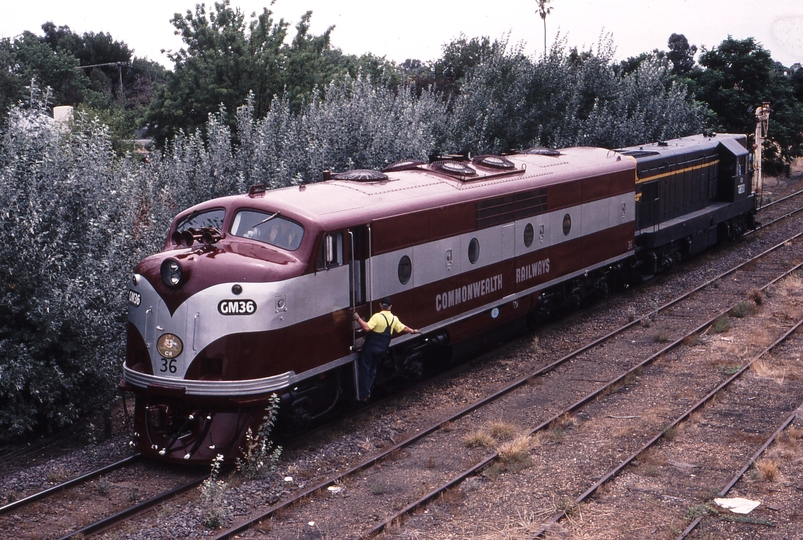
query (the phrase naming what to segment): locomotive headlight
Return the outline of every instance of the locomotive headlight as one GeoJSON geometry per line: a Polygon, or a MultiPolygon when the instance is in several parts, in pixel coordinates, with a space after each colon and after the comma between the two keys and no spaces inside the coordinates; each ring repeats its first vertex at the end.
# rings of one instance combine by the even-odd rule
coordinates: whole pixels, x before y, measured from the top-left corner
{"type": "Polygon", "coordinates": [[[173,288],[179,286],[181,282],[183,272],[181,266],[177,260],[173,259],[167,259],[162,262],[160,270],[163,282],[169,287],[173,288]]]}
{"type": "MultiPolygon", "coordinates": [[[[157,350],[162,357],[168,359],[175,358],[180,355],[183,350],[183,343],[179,337],[171,333],[167,333],[160,336],[157,341],[157,350]]],[[[174,370],[170,369],[172,373],[174,370]]]]}

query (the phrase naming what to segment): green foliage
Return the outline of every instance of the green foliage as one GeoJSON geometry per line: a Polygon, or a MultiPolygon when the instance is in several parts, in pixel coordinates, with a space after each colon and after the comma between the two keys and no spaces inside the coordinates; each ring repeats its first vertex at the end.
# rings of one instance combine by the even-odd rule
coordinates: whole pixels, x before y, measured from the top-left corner
{"type": "Polygon", "coordinates": [[[282,446],[274,446],[270,438],[279,410],[280,399],[276,394],[272,394],[263,421],[260,425],[255,436],[249,426],[246,435],[246,448],[241,449],[244,458],[237,458],[236,462],[237,470],[250,479],[264,478],[275,469],[281,455],[282,446]]]}
{"type": "Polygon", "coordinates": [[[694,57],[697,51],[696,45],[690,45],[685,35],[673,33],[668,40],[668,46],[669,50],[666,56],[673,66],[672,71],[672,75],[682,75],[690,71],[693,67],[695,62],[694,57]]]}
{"type": "Polygon", "coordinates": [[[6,39],[0,40],[0,114],[4,116],[11,106],[30,98],[31,88],[48,88],[48,105],[70,105],[80,108],[91,118],[97,117],[112,128],[111,135],[115,149],[121,156],[128,148],[125,141],[133,139],[137,129],[144,125],[144,110],[153,98],[155,87],[164,79],[165,69],[156,62],[132,58],[132,51],[123,43],[115,40],[107,33],[86,33],[81,36],[73,32],[66,26],[57,27],[51,21],[41,26],[45,34],[39,37],[28,31],[14,40],[6,39]]]}
{"type": "Polygon", "coordinates": [[[266,8],[255,18],[248,22],[240,9],[231,7],[229,0],[223,0],[208,12],[204,4],[197,4],[194,12],[188,10],[184,16],[176,14],[171,21],[186,46],[169,56],[174,65],[174,72],[168,76],[166,85],[158,91],[148,115],[152,130],[160,145],[171,140],[182,131],[190,134],[204,127],[210,114],[215,114],[223,107],[227,113],[219,119],[232,128],[236,122],[235,111],[248,100],[256,116],[260,118],[267,114],[276,95],[285,99],[294,113],[301,111],[313,92],[344,76],[370,75],[380,77],[379,83],[398,79],[386,69],[388,65],[382,60],[370,55],[360,58],[345,56],[330,46],[331,27],[319,36],[309,34],[312,12],[305,13],[295,28],[295,36],[287,44],[289,24],[282,19],[276,22],[271,11],[266,8]]]}
{"type": "Polygon", "coordinates": [[[693,70],[688,73],[696,98],[705,102],[715,114],[714,130],[751,134],[755,132],[755,119],[750,112],[764,101],[768,101],[772,108],[769,133],[764,148],[764,159],[771,162],[788,161],[803,154],[803,132],[799,129],[803,122],[803,106],[796,96],[794,83],[788,70],[771,59],[770,53],[752,38],[737,40],[729,37],[718,46],[709,50],[703,49],[698,62],[705,70],[693,70]]]}
{"type": "Polygon", "coordinates": [[[3,58],[4,62],[0,70],[11,74],[22,83],[22,88],[18,85],[15,93],[6,98],[12,104],[24,99],[23,87],[35,85],[41,88],[52,88],[52,101],[58,104],[72,104],[80,102],[84,93],[89,87],[89,79],[75,67],[79,65],[78,58],[63,50],[55,51],[31,32],[26,32],[6,44],[7,55],[3,58]]]}
{"type": "Polygon", "coordinates": [[[533,146],[565,147],[578,145],[614,148],[646,141],[676,137],[700,131],[702,124],[701,107],[691,99],[684,84],[673,80],[666,61],[654,57],[644,60],[627,72],[613,65],[613,45],[609,39],[602,39],[597,53],[566,48],[564,41],[557,41],[544,61],[536,63],[522,54],[519,48],[508,49],[506,43],[496,44],[491,55],[467,73],[454,107],[446,146],[462,151],[471,150],[477,153],[497,153],[533,146]]]}
{"type": "Polygon", "coordinates": [[[216,529],[227,523],[230,519],[232,514],[232,509],[228,504],[225,495],[228,485],[225,481],[218,479],[223,460],[223,456],[218,454],[211,464],[210,476],[203,482],[199,488],[200,492],[201,506],[203,513],[202,521],[205,527],[212,529],[216,529]]]}
{"type": "Polygon", "coordinates": [[[729,315],[738,318],[743,318],[751,315],[755,313],[756,309],[755,305],[751,302],[747,301],[740,302],[729,311],[729,315]]]}
{"type": "MultiPolygon", "coordinates": [[[[711,93],[712,104],[737,108],[753,101],[745,94],[767,86],[787,101],[775,104],[770,131],[789,156],[794,152],[794,124],[803,78],[767,68],[767,56],[754,44],[729,52],[731,44],[705,60],[711,73],[678,75],[677,63],[689,58],[683,40],[676,40],[679,59],[653,52],[616,64],[611,39],[603,37],[595,50],[577,51],[560,39],[537,61],[504,42],[462,37],[446,46],[442,59],[427,65],[411,59],[398,67],[371,55],[355,58],[330,47],[330,29],[319,37],[309,34],[310,13],[302,17],[293,40],[286,42],[288,24],[274,21],[268,9],[250,23],[226,1],[207,14],[203,5],[172,21],[188,46],[172,56],[176,70],[171,74],[152,62],[134,59],[126,66],[77,71],[78,62],[125,57],[128,48],[105,34],[74,34],[66,27],[44,25],[44,38],[27,33],[15,40],[0,39],[0,107],[9,106],[0,135],[0,231],[8,244],[0,258],[0,440],[65,426],[113,396],[124,352],[127,282],[136,262],[159,248],[172,217],[185,208],[210,198],[242,192],[255,183],[278,187],[320,180],[323,170],[376,169],[403,159],[424,159],[437,150],[499,153],[531,146],[597,145],[612,148],[699,132],[706,119],[724,118],[693,99],[688,86],[711,93]],[[152,99],[148,114],[166,144],[146,161],[132,158],[126,145],[152,99]],[[73,92],[77,98],[76,121],[68,128],[53,122],[46,107],[73,92]],[[743,94],[725,92],[719,104],[717,87],[738,89],[737,76],[750,82],[753,73],[765,84],[743,83],[743,94]],[[717,59],[726,52],[746,67],[740,75],[717,59]],[[46,72],[51,90],[39,90],[46,72]],[[25,97],[29,105],[15,105],[25,97]]],[[[753,120],[743,107],[732,117],[753,120]]],[[[712,331],[725,331],[729,321],[725,317],[712,331]]]]}
{"type": "Polygon", "coordinates": [[[5,440],[39,430],[47,431],[69,424],[81,415],[108,401],[113,392],[124,348],[123,331],[125,319],[124,285],[131,267],[143,254],[131,248],[132,200],[136,200],[137,186],[128,161],[116,160],[111,148],[107,126],[79,117],[71,131],[51,119],[39,102],[29,109],[12,108],[0,141],[0,232],[8,244],[0,255],[0,407],[5,412],[0,419],[0,438],[5,440]]]}

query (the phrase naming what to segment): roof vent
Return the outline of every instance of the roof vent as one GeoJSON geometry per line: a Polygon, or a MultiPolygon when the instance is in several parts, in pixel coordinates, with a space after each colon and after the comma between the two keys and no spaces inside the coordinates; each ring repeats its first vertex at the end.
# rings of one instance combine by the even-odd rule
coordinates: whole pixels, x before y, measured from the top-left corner
{"type": "Polygon", "coordinates": [[[396,162],[383,168],[381,172],[393,172],[416,169],[422,165],[426,165],[427,161],[417,160],[406,160],[402,161],[396,162]]]}
{"type": "Polygon", "coordinates": [[[379,171],[368,169],[357,169],[355,170],[347,171],[340,173],[333,174],[332,178],[336,180],[345,180],[363,182],[383,181],[388,180],[388,176],[379,171]]]}
{"type": "Polygon", "coordinates": [[[431,167],[436,170],[452,175],[465,176],[477,176],[477,171],[467,164],[455,161],[444,161],[436,161],[431,164],[431,167]]]}
{"type": "Polygon", "coordinates": [[[266,190],[266,187],[263,183],[258,185],[254,185],[249,188],[248,196],[250,197],[261,196],[265,194],[266,190]]]}
{"type": "Polygon", "coordinates": [[[477,165],[498,169],[510,170],[515,168],[515,164],[505,157],[494,155],[481,155],[473,158],[471,162],[477,165]]]}
{"type": "Polygon", "coordinates": [[[533,147],[522,152],[523,154],[538,155],[551,156],[555,157],[561,155],[559,150],[543,147],[533,147]]]}

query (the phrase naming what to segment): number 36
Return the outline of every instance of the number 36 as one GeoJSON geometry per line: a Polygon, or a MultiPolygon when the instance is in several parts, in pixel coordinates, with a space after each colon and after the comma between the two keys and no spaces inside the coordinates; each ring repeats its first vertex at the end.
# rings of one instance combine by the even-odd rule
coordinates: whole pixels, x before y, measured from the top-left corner
{"type": "Polygon", "coordinates": [[[162,358],[162,365],[160,371],[165,372],[169,371],[171,373],[176,373],[177,369],[175,362],[176,362],[176,359],[170,359],[162,358]]]}

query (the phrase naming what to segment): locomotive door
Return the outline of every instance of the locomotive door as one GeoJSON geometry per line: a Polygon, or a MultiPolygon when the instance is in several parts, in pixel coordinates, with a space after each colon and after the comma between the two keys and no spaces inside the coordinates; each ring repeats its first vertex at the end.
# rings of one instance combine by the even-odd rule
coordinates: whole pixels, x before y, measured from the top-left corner
{"type": "MultiPolygon", "coordinates": [[[[366,321],[372,315],[371,306],[372,290],[371,283],[372,279],[370,258],[371,252],[371,232],[370,225],[350,228],[348,232],[349,242],[349,255],[350,301],[352,310],[361,314],[366,321]]],[[[365,338],[360,336],[362,329],[358,323],[354,322],[352,328],[352,351],[359,351],[362,347],[365,338]]],[[[354,362],[353,370],[354,376],[355,392],[358,387],[358,374],[359,354],[354,362]]]]}
{"type": "MultiPolygon", "coordinates": [[[[370,305],[371,297],[371,277],[370,272],[371,236],[370,225],[350,228],[348,232],[349,240],[349,256],[350,300],[351,308],[364,315],[365,320],[372,314],[370,305]]],[[[357,324],[353,332],[353,345],[357,346],[357,334],[360,328],[357,324]]]]}

